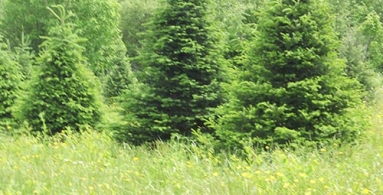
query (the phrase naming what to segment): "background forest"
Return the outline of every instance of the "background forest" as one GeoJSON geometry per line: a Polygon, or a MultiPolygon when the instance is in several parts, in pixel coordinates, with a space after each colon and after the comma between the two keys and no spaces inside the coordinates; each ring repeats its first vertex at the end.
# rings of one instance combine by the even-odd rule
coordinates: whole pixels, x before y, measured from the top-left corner
{"type": "Polygon", "coordinates": [[[379,194],[383,192],[382,112],[383,30],[381,1],[373,0],[267,0],[44,0],[0,0],[0,120],[0,194],[254,194],[379,194]]]}

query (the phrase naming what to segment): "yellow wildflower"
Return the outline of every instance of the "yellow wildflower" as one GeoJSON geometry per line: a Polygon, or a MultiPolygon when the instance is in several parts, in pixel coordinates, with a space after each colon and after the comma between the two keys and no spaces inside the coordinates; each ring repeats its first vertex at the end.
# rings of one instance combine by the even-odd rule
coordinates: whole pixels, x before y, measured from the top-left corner
{"type": "Polygon", "coordinates": [[[362,194],[370,194],[370,190],[366,188],[364,188],[362,192],[362,194]]]}
{"type": "Polygon", "coordinates": [[[243,175],[241,176],[249,179],[253,177],[253,175],[247,172],[244,172],[240,175],[243,175]]]}

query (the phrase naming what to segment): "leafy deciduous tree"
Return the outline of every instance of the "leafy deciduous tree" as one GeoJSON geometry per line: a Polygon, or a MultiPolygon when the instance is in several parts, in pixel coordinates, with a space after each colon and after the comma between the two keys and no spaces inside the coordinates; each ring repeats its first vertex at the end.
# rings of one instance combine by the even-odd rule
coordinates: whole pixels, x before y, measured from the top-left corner
{"type": "MultiPolygon", "coordinates": [[[[339,57],[340,57],[346,60],[346,73],[349,77],[358,79],[357,80],[364,86],[365,90],[370,92],[376,87],[380,85],[378,77],[376,72],[372,65],[367,60],[368,53],[366,48],[367,48],[369,43],[361,29],[361,19],[361,15],[364,15],[365,13],[359,11],[364,10],[363,6],[355,0],[351,1],[333,0],[335,1],[329,1],[332,12],[335,16],[335,25],[334,29],[337,35],[341,42],[339,49],[339,57]]],[[[371,97],[371,93],[367,94],[371,97]]]]}
{"type": "Polygon", "coordinates": [[[120,3],[116,0],[105,0],[101,1],[89,0],[48,0],[44,1],[26,0],[14,0],[4,2],[4,16],[0,23],[0,31],[4,33],[5,38],[11,42],[11,48],[20,46],[22,41],[21,38],[24,33],[31,41],[31,47],[38,53],[38,46],[43,42],[42,36],[47,36],[48,30],[55,25],[54,20],[46,16],[50,14],[46,7],[59,4],[63,5],[68,11],[75,13],[74,26],[80,36],[88,40],[79,44],[85,48],[84,56],[88,58],[89,65],[96,75],[101,77],[106,75],[112,66],[116,56],[121,56],[118,52],[123,51],[115,46],[124,47],[121,37],[121,33],[119,29],[120,15],[120,3]]]}
{"type": "Polygon", "coordinates": [[[145,24],[149,22],[155,11],[160,8],[159,4],[160,0],[144,0],[146,1],[138,0],[123,0],[121,3],[122,8],[121,11],[121,16],[120,27],[122,31],[123,36],[123,40],[127,49],[128,56],[132,58],[137,57],[142,49],[142,45],[141,40],[142,34],[148,30],[148,28],[145,24]]]}
{"type": "Polygon", "coordinates": [[[114,68],[117,57],[121,57],[120,61],[127,61],[126,49],[122,41],[121,32],[119,29],[120,17],[120,10],[121,6],[117,0],[105,0],[101,1],[89,0],[83,0],[79,1],[75,0],[71,0],[67,7],[71,11],[76,15],[76,19],[75,23],[79,36],[86,38],[88,40],[80,44],[85,48],[84,56],[87,57],[91,68],[95,74],[101,78],[109,73],[114,68]]]}

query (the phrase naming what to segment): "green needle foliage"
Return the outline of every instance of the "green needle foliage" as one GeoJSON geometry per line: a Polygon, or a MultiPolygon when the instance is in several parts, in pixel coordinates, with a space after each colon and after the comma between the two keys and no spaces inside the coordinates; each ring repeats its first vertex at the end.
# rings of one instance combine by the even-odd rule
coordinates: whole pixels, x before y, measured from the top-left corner
{"type": "Polygon", "coordinates": [[[82,55],[83,50],[78,43],[83,40],[77,36],[77,34],[72,32],[72,23],[65,21],[72,15],[66,15],[65,10],[62,6],[58,6],[61,15],[58,15],[52,11],[56,17],[60,20],[60,24],[50,29],[49,35],[41,45],[42,50],[37,61],[39,67],[34,74],[29,89],[28,94],[21,107],[21,119],[27,121],[34,131],[48,130],[50,134],[54,134],[63,130],[69,127],[74,130],[78,130],[80,125],[94,125],[100,121],[101,114],[97,88],[96,86],[97,80],[86,67],[86,61],[82,55]]]}
{"type": "Polygon", "coordinates": [[[338,42],[331,26],[332,22],[327,5],[323,1],[311,0],[276,0],[269,3],[264,11],[259,14],[258,33],[252,45],[248,61],[240,75],[240,80],[233,83],[230,87],[231,97],[228,103],[216,110],[221,117],[217,121],[211,120],[212,124],[221,140],[230,146],[240,146],[244,142],[256,145],[284,144],[309,142],[314,144],[319,143],[325,144],[334,140],[341,141],[353,141],[359,133],[366,128],[365,118],[362,109],[358,110],[362,103],[362,93],[359,82],[345,76],[345,62],[337,58],[338,42]]]}
{"type": "Polygon", "coordinates": [[[13,55],[8,49],[7,45],[3,42],[3,38],[4,37],[0,36],[0,75],[1,79],[0,84],[0,120],[8,120],[12,118],[11,108],[13,105],[17,95],[17,92],[20,86],[20,82],[22,78],[21,69],[19,64],[13,59],[13,55]]]}
{"type": "Polygon", "coordinates": [[[168,5],[157,13],[152,21],[145,44],[146,51],[140,56],[139,61],[142,66],[137,77],[139,83],[131,88],[122,98],[126,123],[121,131],[124,139],[137,144],[147,141],[160,139],[165,140],[169,139],[172,133],[177,133],[190,136],[192,129],[200,129],[204,132],[209,131],[205,124],[205,119],[211,115],[211,108],[217,107],[221,102],[219,82],[221,71],[220,56],[217,49],[218,41],[213,36],[208,19],[206,6],[208,2],[204,0],[168,0],[168,5]]]}

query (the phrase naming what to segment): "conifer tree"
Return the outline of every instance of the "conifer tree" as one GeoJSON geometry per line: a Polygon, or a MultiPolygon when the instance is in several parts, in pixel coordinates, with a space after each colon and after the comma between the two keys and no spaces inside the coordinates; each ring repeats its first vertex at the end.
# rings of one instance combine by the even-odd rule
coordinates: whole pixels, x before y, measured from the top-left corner
{"type": "Polygon", "coordinates": [[[13,119],[11,109],[15,101],[22,77],[20,65],[13,59],[13,54],[9,50],[7,46],[3,41],[3,39],[0,35],[0,77],[2,78],[0,82],[0,121],[13,119]]]}
{"type": "Polygon", "coordinates": [[[124,139],[137,144],[147,141],[160,139],[164,140],[169,139],[172,133],[178,133],[184,135],[190,135],[193,129],[200,129],[205,132],[209,131],[205,124],[205,119],[211,115],[211,109],[220,104],[221,100],[219,83],[221,71],[220,56],[217,48],[218,42],[213,35],[208,18],[206,8],[208,1],[204,0],[168,0],[165,8],[160,10],[154,17],[144,43],[145,52],[140,56],[139,61],[142,66],[137,77],[139,83],[132,87],[123,97],[124,114],[126,123],[120,132],[124,134],[124,139]]]}
{"type": "Polygon", "coordinates": [[[31,43],[29,39],[22,34],[21,39],[21,44],[17,47],[14,48],[14,60],[17,61],[20,65],[22,71],[23,81],[31,78],[31,73],[33,69],[33,65],[35,57],[36,57],[32,47],[31,49],[30,45],[31,43]]]}
{"type": "Polygon", "coordinates": [[[37,60],[38,69],[34,72],[32,80],[29,87],[27,95],[22,104],[20,109],[21,119],[27,121],[34,131],[48,130],[50,134],[54,134],[63,130],[69,127],[73,130],[78,130],[80,125],[89,125],[93,126],[99,122],[101,117],[100,106],[98,95],[97,80],[86,67],[86,60],[82,55],[83,49],[77,42],[84,41],[73,32],[72,24],[69,20],[71,14],[67,15],[63,6],[57,6],[60,16],[52,11],[53,14],[59,19],[60,23],[50,29],[49,35],[41,45],[40,55],[37,60]]]}
{"type": "Polygon", "coordinates": [[[134,75],[131,69],[130,61],[126,55],[126,49],[122,41],[118,41],[114,49],[115,53],[111,61],[114,66],[111,66],[107,75],[106,76],[106,83],[104,87],[104,95],[106,98],[108,103],[115,103],[115,99],[122,94],[124,90],[128,89],[131,84],[135,81],[134,75]]]}
{"type": "Polygon", "coordinates": [[[328,6],[323,1],[315,0],[274,0],[267,5],[265,10],[260,12],[259,16],[258,31],[243,72],[240,75],[240,80],[233,83],[230,91],[231,97],[229,102],[217,109],[217,113],[222,116],[216,121],[210,120],[218,136],[226,144],[230,146],[239,146],[243,142],[250,142],[255,145],[284,144],[301,142],[326,143],[332,140],[345,141],[352,141],[364,129],[366,124],[361,113],[354,112],[362,105],[361,98],[363,93],[360,89],[360,85],[356,80],[345,77],[345,62],[337,58],[338,43],[331,25],[332,18],[328,14],[328,6]]]}

